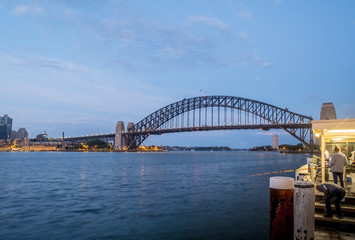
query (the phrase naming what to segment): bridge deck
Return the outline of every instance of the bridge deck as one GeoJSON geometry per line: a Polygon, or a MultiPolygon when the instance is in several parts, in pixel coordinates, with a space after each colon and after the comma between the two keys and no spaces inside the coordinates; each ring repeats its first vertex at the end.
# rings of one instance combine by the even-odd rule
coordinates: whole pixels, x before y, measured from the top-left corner
{"type": "Polygon", "coordinates": [[[135,131],[122,133],[125,135],[150,134],[154,135],[155,134],[171,133],[178,132],[184,132],[201,131],[222,130],[233,130],[254,129],[266,130],[274,129],[295,128],[299,129],[300,128],[310,128],[312,124],[305,123],[301,123],[303,124],[267,124],[259,125],[261,124],[255,125],[237,125],[203,126],[199,126],[185,127],[177,128],[161,129],[142,131],[135,131]]]}

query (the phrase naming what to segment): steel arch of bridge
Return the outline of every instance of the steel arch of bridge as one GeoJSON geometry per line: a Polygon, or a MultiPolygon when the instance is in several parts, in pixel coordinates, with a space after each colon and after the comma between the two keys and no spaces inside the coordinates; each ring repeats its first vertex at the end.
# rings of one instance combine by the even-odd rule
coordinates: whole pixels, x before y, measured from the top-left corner
{"type": "Polygon", "coordinates": [[[311,117],[306,116],[292,112],[287,109],[283,109],[263,102],[245,98],[230,96],[202,96],[182,100],[166,106],[152,113],[137,123],[124,134],[128,139],[128,149],[136,149],[150,134],[158,134],[176,132],[201,131],[212,130],[241,129],[260,129],[267,130],[273,128],[284,130],[304,144],[308,145],[313,142],[313,137],[311,127],[311,117]],[[176,122],[179,118],[181,115],[181,127],[177,126],[176,122]],[[231,118],[229,124],[226,123],[227,114],[231,118]],[[225,120],[221,125],[220,119],[225,120]],[[205,121],[201,121],[202,114],[205,121]],[[305,141],[309,135],[309,142],[305,141]],[[207,118],[211,119],[208,125],[207,118]],[[209,115],[207,113],[209,108],[209,115]]]}

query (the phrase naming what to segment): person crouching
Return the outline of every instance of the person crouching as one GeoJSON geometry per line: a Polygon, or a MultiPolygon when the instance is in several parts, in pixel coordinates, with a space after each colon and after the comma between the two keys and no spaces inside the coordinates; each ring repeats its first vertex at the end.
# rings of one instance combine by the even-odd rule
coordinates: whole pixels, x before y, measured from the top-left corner
{"type": "Polygon", "coordinates": [[[322,216],[329,218],[327,217],[332,217],[332,215],[331,204],[334,203],[336,210],[337,214],[336,215],[337,218],[341,219],[344,217],[343,213],[341,209],[340,202],[345,196],[346,193],[344,189],[340,186],[336,184],[330,183],[324,183],[319,185],[318,186],[317,184],[316,189],[321,192],[324,193],[326,199],[325,200],[326,214],[322,216]]]}

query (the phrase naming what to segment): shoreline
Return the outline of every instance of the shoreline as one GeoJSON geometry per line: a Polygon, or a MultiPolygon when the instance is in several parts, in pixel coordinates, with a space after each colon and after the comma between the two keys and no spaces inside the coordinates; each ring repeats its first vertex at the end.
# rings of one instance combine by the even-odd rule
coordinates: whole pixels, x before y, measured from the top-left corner
{"type": "Polygon", "coordinates": [[[188,150],[0,150],[0,154],[2,152],[9,152],[13,153],[20,152],[81,152],[85,153],[92,152],[132,152],[143,153],[148,152],[146,153],[161,152],[277,152],[281,154],[319,154],[319,151],[276,151],[278,150],[272,151],[265,151],[257,150],[259,151],[253,150],[227,150],[229,151],[223,150],[192,150],[194,151],[188,150]]]}

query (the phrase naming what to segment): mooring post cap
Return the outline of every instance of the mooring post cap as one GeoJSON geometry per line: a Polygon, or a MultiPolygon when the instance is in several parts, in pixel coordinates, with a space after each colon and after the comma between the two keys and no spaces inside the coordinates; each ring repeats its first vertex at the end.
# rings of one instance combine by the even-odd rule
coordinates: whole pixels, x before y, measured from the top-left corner
{"type": "Polygon", "coordinates": [[[295,187],[296,188],[314,188],[314,183],[310,181],[296,181],[294,185],[295,187]]]}
{"type": "Polygon", "coordinates": [[[294,179],[290,177],[284,177],[278,176],[280,177],[271,177],[270,180],[270,188],[277,189],[286,189],[284,190],[290,189],[294,189],[294,179]]]}

